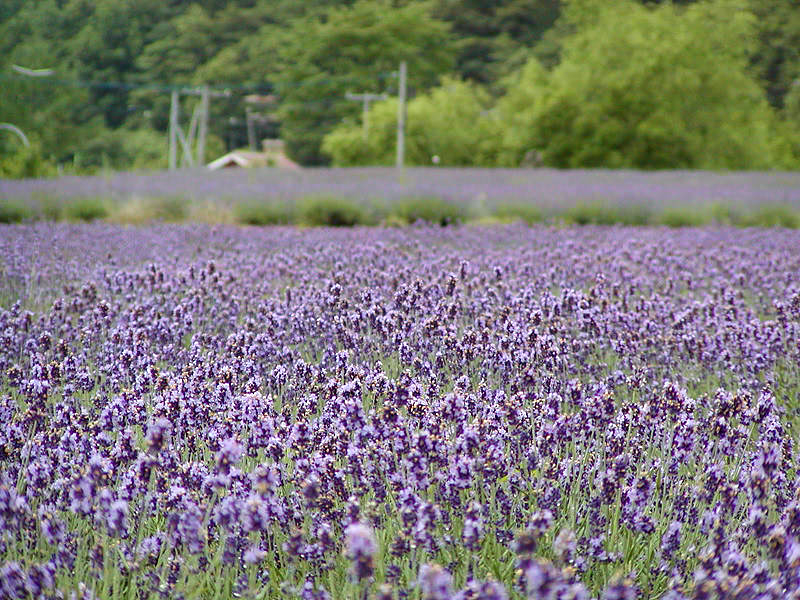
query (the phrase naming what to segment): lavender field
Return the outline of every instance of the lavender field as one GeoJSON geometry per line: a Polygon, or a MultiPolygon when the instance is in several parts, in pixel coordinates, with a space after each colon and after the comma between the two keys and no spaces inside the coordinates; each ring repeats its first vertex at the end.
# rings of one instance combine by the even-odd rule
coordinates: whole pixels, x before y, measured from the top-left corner
{"type": "Polygon", "coordinates": [[[292,171],[275,169],[227,170],[212,172],[201,169],[153,173],[113,173],[106,176],[75,176],[37,180],[0,180],[0,197],[26,199],[34,195],[48,195],[64,198],[92,196],[106,196],[121,200],[134,196],[159,196],[184,195],[196,200],[226,201],[257,198],[290,201],[306,195],[327,194],[367,201],[378,199],[390,201],[409,196],[433,196],[464,204],[508,202],[529,202],[546,209],[562,208],[580,202],[608,202],[618,204],[647,204],[656,209],[683,204],[693,205],[716,203],[745,208],[760,204],[783,204],[800,209],[800,172],[739,172],[665,171],[647,172],[616,170],[498,169],[442,168],[409,168],[399,175],[394,168],[314,168],[292,171]]]}
{"type": "Polygon", "coordinates": [[[786,229],[500,226],[313,229],[183,225],[38,224],[0,226],[0,550],[0,598],[240,598],[488,600],[519,599],[800,599],[800,231],[786,229]]]}

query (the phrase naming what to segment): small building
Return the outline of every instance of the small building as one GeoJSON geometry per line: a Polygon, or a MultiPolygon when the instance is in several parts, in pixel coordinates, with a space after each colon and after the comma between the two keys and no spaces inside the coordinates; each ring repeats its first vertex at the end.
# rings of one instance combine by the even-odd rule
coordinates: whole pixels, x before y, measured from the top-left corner
{"type": "Polygon", "coordinates": [[[213,171],[225,168],[235,167],[242,168],[271,167],[296,170],[300,169],[299,165],[286,156],[284,142],[278,139],[264,139],[262,143],[263,152],[256,152],[249,150],[236,150],[228,153],[207,164],[208,169],[213,171]]]}

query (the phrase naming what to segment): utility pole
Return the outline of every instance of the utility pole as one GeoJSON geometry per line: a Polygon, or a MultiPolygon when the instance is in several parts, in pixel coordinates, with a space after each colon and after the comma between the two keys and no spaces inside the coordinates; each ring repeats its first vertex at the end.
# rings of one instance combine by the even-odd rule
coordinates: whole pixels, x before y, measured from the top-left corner
{"type": "Polygon", "coordinates": [[[172,90],[171,97],[169,131],[169,170],[175,170],[177,167],[177,141],[178,119],[178,110],[179,94],[177,90],[172,90]]]}
{"type": "Polygon", "coordinates": [[[208,129],[209,115],[209,106],[210,92],[208,84],[202,86],[200,93],[201,93],[201,113],[202,117],[200,121],[197,152],[197,162],[200,166],[205,164],[205,157],[206,141],[208,129]]]}
{"type": "Polygon", "coordinates": [[[182,163],[191,167],[196,163],[202,165],[205,161],[205,149],[208,130],[210,97],[229,97],[231,94],[229,90],[218,92],[211,92],[208,85],[204,85],[200,88],[172,89],[171,94],[170,125],[169,136],[169,169],[174,171],[177,167],[177,143],[180,142],[183,150],[182,163]],[[200,102],[195,108],[191,118],[188,135],[184,133],[179,124],[179,101],[181,95],[189,95],[200,96],[200,102]],[[197,136],[197,142],[195,145],[195,136],[197,136]],[[196,144],[196,150],[192,149],[196,144]]]}
{"type": "Polygon", "coordinates": [[[398,109],[397,132],[397,144],[396,165],[398,169],[402,169],[404,165],[404,140],[406,113],[406,88],[407,70],[406,61],[401,61],[399,71],[399,96],[398,109]]]}
{"type": "Polygon", "coordinates": [[[362,129],[364,142],[366,142],[368,138],[369,125],[368,120],[368,115],[370,102],[375,101],[384,100],[388,98],[387,93],[377,94],[369,93],[355,94],[348,92],[345,94],[346,100],[363,101],[362,129]]]}
{"type": "Polygon", "coordinates": [[[270,95],[251,94],[244,97],[248,142],[251,151],[259,152],[256,125],[265,126],[276,122],[276,120],[273,114],[274,108],[277,101],[276,96],[270,95]],[[254,107],[260,107],[261,112],[257,112],[254,107]]]}

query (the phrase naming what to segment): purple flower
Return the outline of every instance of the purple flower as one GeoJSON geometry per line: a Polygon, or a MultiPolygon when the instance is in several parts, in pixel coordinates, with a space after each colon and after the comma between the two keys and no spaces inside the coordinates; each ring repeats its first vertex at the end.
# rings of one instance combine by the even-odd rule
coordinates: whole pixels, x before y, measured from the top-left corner
{"type": "Polygon", "coordinates": [[[631,580],[625,580],[623,581],[613,582],[605,588],[601,597],[601,600],[638,600],[641,596],[641,591],[631,580]]]}
{"type": "Polygon", "coordinates": [[[256,494],[252,494],[245,499],[241,506],[241,522],[243,531],[246,533],[253,531],[267,531],[270,521],[269,503],[256,494]]]}
{"type": "Polygon", "coordinates": [[[147,444],[149,453],[158,454],[169,441],[172,430],[172,425],[168,419],[164,417],[160,417],[153,422],[148,428],[145,440],[147,444]]]}
{"type": "Polygon", "coordinates": [[[202,527],[202,513],[199,507],[195,504],[191,502],[187,502],[182,510],[171,514],[168,521],[168,527],[170,531],[172,543],[176,546],[184,546],[191,554],[198,554],[205,548],[205,533],[202,527]]]}
{"type": "Polygon", "coordinates": [[[163,534],[157,532],[157,534],[143,538],[139,544],[136,554],[138,558],[147,558],[154,562],[160,554],[163,542],[163,534]]]}
{"type": "Polygon", "coordinates": [[[40,526],[42,534],[47,542],[52,545],[58,545],[65,539],[66,528],[63,521],[46,512],[46,513],[40,515],[40,526]]]}
{"type": "Polygon", "coordinates": [[[125,538],[128,534],[128,503],[124,500],[116,500],[111,505],[108,511],[106,522],[109,535],[125,538]]]}
{"type": "Polygon", "coordinates": [[[468,508],[465,514],[464,524],[462,534],[462,541],[467,548],[473,551],[478,551],[479,543],[483,535],[483,520],[481,515],[482,507],[480,503],[472,502],[468,508]]]}
{"type": "Polygon", "coordinates": [[[473,580],[467,583],[467,587],[453,596],[454,600],[508,600],[508,595],[504,586],[498,582],[492,581],[481,582],[473,580]]]}
{"type": "Polygon", "coordinates": [[[243,556],[243,560],[246,564],[250,565],[259,563],[266,557],[267,553],[259,547],[254,545],[249,547],[245,552],[243,556]]]}
{"type": "Polygon", "coordinates": [[[28,571],[25,584],[26,590],[32,597],[37,598],[42,596],[45,591],[50,590],[55,586],[55,577],[56,567],[51,561],[43,564],[33,564],[28,571]]]}
{"type": "Polygon", "coordinates": [[[220,449],[216,455],[216,463],[218,471],[225,475],[229,474],[231,467],[237,465],[243,454],[243,446],[237,442],[235,438],[228,438],[222,442],[220,449]]]}
{"type": "Polygon", "coordinates": [[[421,591],[422,600],[450,600],[452,597],[452,576],[447,570],[436,564],[425,563],[420,567],[418,579],[418,585],[421,591]]]}
{"type": "Polygon", "coordinates": [[[17,562],[6,562],[0,569],[0,589],[3,593],[3,597],[11,599],[21,599],[26,597],[25,580],[25,574],[23,570],[17,562]]]}
{"type": "Polygon", "coordinates": [[[345,549],[346,555],[352,560],[352,572],[356,581],[360,581],[373,575],[373,559],[377,549],[377,544],[374,533],[371,527],[362,523],[354,523],[345,528],[345,549]]]}
{"type": "Polygon", "coordinates": [[[553,551],[555,555],[562,563],[566,563],[570,561],[574,555],[577,545],[575,532],[568,528],[564,528],[559,531],[553,542],[553,551]]]}
{"type": "Polygon", "coordinates": [[[678,521],[673,521],[669,526],[667,530],[662,537],[661,544],[661,552],[664,559],[669,560],[679,548],[681,536],[681,523],[678,521]]]}
{"type": "Polygon", "coordinates": [[[69,494],[71,511],[83,515],[87,515],[91,513],[93,498],[93,490],[91,482],[87,477],[83,476],[75,480],[70,487],[69,494]]]}
{"type": "Polygon", "coordinates": [[[554,518],[553,513],[549,510],[547,509],[534,513],[531,517],[527,528],[540,536],[544,534],[552,525],[554,518]]]}

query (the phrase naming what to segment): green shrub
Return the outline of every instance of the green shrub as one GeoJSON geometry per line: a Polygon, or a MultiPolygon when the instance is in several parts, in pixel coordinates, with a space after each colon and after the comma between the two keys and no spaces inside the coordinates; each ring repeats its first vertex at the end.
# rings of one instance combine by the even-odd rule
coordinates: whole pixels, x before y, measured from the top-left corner
{"type": "Polygon", "coordinates": [[[29,207],[21,202],[10,199],[0,199],[0,223],[8,224],[13,223],[18,223],[24,220],[32,218],[33,214],[29,207]]]}
{"type": "Polygon", "coordinates": [[[443,226],[463,221],[466,217],[466,210],[462,207],[437,197],[413,197],[399,200],[390,207],[390,215],[400,219],[406,223],[413,223],[420,220],[443,226]]]}
{"type": "Polygon", "coordinates": [[[64,211],[63,202],[56,196],[46,193],[34,193],[31,197],[35,212],[37,218],[47,221],[58,221],[63,219],[64,215],[64,211]]]}
{"type": "Polygon", "coordinates": [[[189,208],[187,199],[179,196],[170,196],[148,197],[132,196],[124,202],[116,205],[108,216],[112,222],[127,224],[142,224],[155,221],[174,222],[180,222],[186,220],[189,208]]]}
{"type": "Polygon", "coordinates": [[[166,196],[164,197],[155,197],[150,200],[150,204],[154,220],[160,220],[168,222],[179,222],[185,220],[188,212],[188,199],[178,196],[166,196]]]}
{"type": "Polygon", "coordinates": [[[521,221],[530,224],[540,222],[544,219],[544,215],[541,209],[537,206],[533,204],[523,203],[505,203],[497,206],[493,212],[495,217],[501,221],[521,221]]]}
{"type": "Polygon", "coordinates": [[[333,196],[310,196],[302,199],[298,206],[299,219],[302,224],[312,226],[330,226],[334,227],[351,226],[362,224],[367,224],[368,220],[365,210],[359,205],[347,199],[333,196]]]}
{"type": "Polygon", "coordinates": [[[232,206],[225,202],[211,198],[200,201],[196,200],[191,203],[188,208],[187,220],[194,223],[219,224],[232,224],[236,222],[232,206]]]}
{"type": "Polygon", "coordinates": [[[22,147],[12,154],[0,155],[0,178],[16,179],[25,178],[31,178],[50,177],[57,174],[57,170],[55,166],[49,159],[45,157],[40,147],[36,142],[28,146],[22,147]]]}
{"type": "Polygon", "coordinates": [[[786,151],[776,139],[780,127],[751,69],[747,68],[748,45],[753,35],[748,19],[733,18],[731,9],[725,2],[663,3],[653,10],[639,2],[581,2],[565,11],[562,22],[574,31],[561,42],[558,65],[549,70],[534,61],[507,77],[506,93],[493,108],[502,145],[500,161],[505,166],[517,166],[530,149],[540,152],[544,165],[564,168],[595,167],[648,169],[681,168],[746,169],[779,167],[786,162],[786,151]]]}
{"type": "Polygon", "coordinates": [[[714,203],[709,207],[710,216],[714,223],[721,225],[734,225],[738,224],[742,221],[743,217],[740,211],[729,205],[714,203]]]}
{"type": "Polygon", "coordinates": [[[693,227],[707,225],[711,220],[711,215],[709,211],[698,208],[686,206],[676,206],[664,210],[658,217],[658,223],[664,225],[671,227],[693,227]]]}
{"type": "Polygon", "coordinates": [[[237,223],[248,225],[262,226],[269,225],[285,225],[293,223],[295,219],[293,207],[287,203],[280,203],[268,201],[259,201],[255,200],[237,204],[234,209],[234,218],[237,223]]]}
{"type": "MultiPolygon", "coordinates": [[[[439,85],[415,96],[408,104],[406,164],[428,166],[436,164],[443,166],[495,166],[495,139],[497,133],[495,124],[488,112],[492,99],[487,90],[475,84],[444,76],[439,85]]],[[[335,166],[375,165],[391,165],[395,161],[397,98],[392,98],[372,104],[368,117],[370,126],[366,140],[361,122],[346,120],[326,135],[322,143],[322,151],[330,157],[335,166]]]]}
{"type": "Polygon", "coordinates": [[[109,215],[109,211],[106,203],[102,198],[96,197],[82,197],[67,203],[64,210],[68,219],[78,221],[90,222],[98,219],[102,219],[109,215]]]}
{"type": "Polygon", "coordinates": [[[589,203],[579,202],[570,208],[564,213],[564,217],[567,222],[580,225],[610,225],[622,222],[618,208],[601,202],[595,202],[589,203]]]}
{"type": "Polygon", "coordinates": [[[653,217],[651,208],[644,204],[634,204],[630,205],[624,205],[617,208],[617,223],[625,225],[644,226],[652,223],[653,217]]]}
{"type": "Polygon", "coordinates": [[[800,227],[800,212],[787,205],[765,205],[759,207],[754,211],[741,219],[741,224],[745,226],[768,227],[782,227],[795,229],[800,227]]]}

